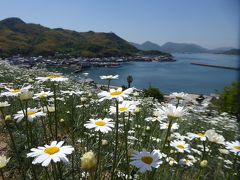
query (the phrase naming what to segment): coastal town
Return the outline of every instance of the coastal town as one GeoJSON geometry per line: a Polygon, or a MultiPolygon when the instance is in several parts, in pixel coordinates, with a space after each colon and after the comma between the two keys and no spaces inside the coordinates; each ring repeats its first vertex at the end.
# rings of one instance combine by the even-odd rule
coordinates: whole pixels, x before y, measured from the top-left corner
{"type": "Polygon", "coordinates": [[[141,55],[126,57],[114,57],[94,58],[90,58],[80,57],[76,58],[70,57],[62,57],[64,58],[57,56],[49,57],[47,58],[42,56],[34,57],[24,57],[20,55],[16,55],[8,58],[3,59],[6,61],[10,64],[12,65],[16,65],[20,67],[29,68],[36,67],[40,68],[47,67],[63,67],[72,69],[75,73],[81,72],[85,70],[86,69],[93,67],[104,67],[115,68],[119,67],[124,63],[131,62],[135,61],[135,62],[139,61],[152,62],[171,62],[176,61],[170,56],[145,56],[141,55]]]}

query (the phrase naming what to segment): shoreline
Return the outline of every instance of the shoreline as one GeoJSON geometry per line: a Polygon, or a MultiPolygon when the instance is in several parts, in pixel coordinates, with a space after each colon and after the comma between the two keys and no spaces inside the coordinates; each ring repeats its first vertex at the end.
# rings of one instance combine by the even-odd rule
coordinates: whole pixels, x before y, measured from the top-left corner
{"type": "MultiPolygon", "coordinates": [[[[196,99],[197,98],[201,95],[202,95],[206,98],[216,97],[216,94],[212,95],[199,94],[193,93],[189,93],[185,92],[183,93],[187,93],[189,97],[190,96],[192,99],[196,99]]],[[[105,88],[107,88],[107,86],[108,85],[104,84],[95,83],[96,87],[100,89],[105,88]]],[[[121,88],[121,86],[117,86],[111,85],[108,87],[114,89],[121,88]]],[[[163,93],[164,97],[165,98],[169,98],[169,97],[171,93],[169,94],[167,94],[163,93]]],[[[137,89],[136,87],[136,90],[140,91],[144,91],[141,89],[137,89]]]]}

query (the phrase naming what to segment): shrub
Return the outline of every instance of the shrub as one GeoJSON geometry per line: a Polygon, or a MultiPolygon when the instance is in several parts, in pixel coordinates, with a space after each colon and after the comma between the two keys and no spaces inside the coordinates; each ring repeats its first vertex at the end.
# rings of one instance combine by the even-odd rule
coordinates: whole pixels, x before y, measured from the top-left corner
{"type": "Polygon", "coordinates": [[[160,102],[162,102],[164,100],[164,96],[162,92],[157,88],[153,87],[149,87],[148,89],[144,89],[144,96],[149,97],[153,97],[154,101],[156,99],[160,102]]]}
{"type": "Polygon", "coordinates": [[[217,99],[213,102],[217,109],[218,110],[222,112],[227,112],[233,115],[236,115],[238,118],[238,120],[240,116],[239,112],[240,108],[240,82],[235,82],[231,84],[231,85],[224,88],[223,93],[222,91],[219,95],[219,98],[217,99]]]}

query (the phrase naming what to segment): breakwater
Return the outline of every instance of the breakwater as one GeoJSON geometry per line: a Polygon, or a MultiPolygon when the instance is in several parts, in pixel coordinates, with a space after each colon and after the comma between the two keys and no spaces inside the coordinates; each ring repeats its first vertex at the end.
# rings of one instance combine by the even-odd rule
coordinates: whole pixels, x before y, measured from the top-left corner
{"type": "Polygon", "coordinates": [[[240,70],[240,68],[238,67],[223,66],[219,65],[212,65],[208,64],[196,63],[191,62],[192,66],[193,65],[203,66],[216,68],[227,69],[236,70],[240,70]]]}

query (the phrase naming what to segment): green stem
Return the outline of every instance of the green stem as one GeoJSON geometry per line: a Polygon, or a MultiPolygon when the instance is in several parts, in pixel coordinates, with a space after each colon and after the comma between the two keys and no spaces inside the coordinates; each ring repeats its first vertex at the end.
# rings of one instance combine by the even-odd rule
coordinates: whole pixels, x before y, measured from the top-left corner
{"type": "Polygon", "coordinates": [[[116,99],[116,115],[115,130],[115,145],[113,159],[113,163],[112,170],[111,179],[113,179],[117,163],[117,158],[118,160],[117,156],[118,146],[118,135],[119,121],[118,114],[119,116],[118,112],[119,112],[118,106],[118,102],[116,99]]]}
{"type": "Polygon", "coordinates": [[[236,152],[236,155],[234,159],[233,166],[233,170],[235,170],[237,164],[237,160],[240,153],[239,151],[237,154],[236,152]]]}
{"type": "Polygon", "coordinates": [[[28,104],[26,100],[25,108],[25,112],[24,109],[24,108],[21,101],[20,100],[20,105],[21,105],[24,116],[26,123],[26,129],[27,143],[28,149],[30,149],[30,145],[29,132],[29,125],[28,121],[27,108],[28,104]]]}
{"type": "Polygon", "coordinates": [[[101,155],[101,150],[102,136],[101,132],[99,130],[99,135],[98,150],[97,161],[97,165],[95,173],[95,179],[101,179],[101,172],[100,167],[101,169],[100,163],[101,163],[100,159],[101,155]]]}
{"type": "Polygon", "coordinates": [[[42,118],[41,117],[42,128],[43,126],[44,135],[45,139],[44,137],[45,141],[46,144],[48,141],[48,137],[47,136],[45,124],[42,118]]]}
{"type": "Polygon", "coordinates": [[[170,135],[172,123],[173,119],[171,118],[170,117],[169,122],[167,133],[163,144],[162,151],[163,152],[164,152],[165,146],[168,140],[168,138],[170,135]]]}
{"type": "Polygon", "coordinates": [[[55,140],[57,140],[58,134],[58,127],[57,112],[57,104],[56,97],[57,99],[56,92],[56,86],[57,85],[53,84],[54,98],[54,109],[55,109],[54,113],[55,127],[55,140]]]}
{"type": "Polygon", "coordinates": [[[200,176],[201,178],[202,169],[203,168],[201,168],[198,174],[196,179],[199,180],[200,176]]]}
{"type": "Polygon", "coordinates": [[[47,114],[49,115],[48,119],[48,123],[49,129],[51,136],[52,139],[54,137],[53,133],[54,135],[52,128],[52,113],[49,112],[48,108],[48,104],[45,98],[44,102],[44,106],[45,105],[47,110],[47,114]]]}
{"type": "Polygon", "coordinates": [[[124,124],[124,128],[125,140],[125,149],[126,163],[126,169],[127,175],[129,178],[129,165],[128,150],[128,126],[129,118],[128,116],[128,120],[126,123],[125,115],[123,112],[122,116],[124,124]]]}
{"type": "MultiPolygon", "coordinates": [[[[72,126],[71,134],[72,144],[75,149],[76,152],[75,143],[75,137],[74,128],[75,124],[74,117],[74,99],[72,94],[71,99],[71,103],[72,101],[71,108],[71,123],[72,121],[71,125],[72,124],[71,128],[72,126]]],[[[75,179],[74,170],[74,152],[72,155],[72,178],[73,180],[75,179]]]]}
{"type": "Polygon", "coordinates": [[[60,179],[58,177],[58,173],[56,167],[56,166],[53,162],[51,163],[53,170],[53,175],[55,180],[56,180],[60,179]]]}
{"type": "Polygon", "coordinates": [[[1,177],[2,175],[2,180],[5,180],[3,171],[4,170],[0,169],[1,177]]]}
{"type": "Polygon", "coordinates": [[[31,166],[33,174],[33,179],[36,180],[37,178],[35,169],[34,165],[31,164],[31,166]]]}
{"type": "MultiPolygon", "coordinates": [[[[17,147],[15,142],[14,137],[9,126],[8,122],[7,122],[4,120],[5,124],[6,127],[8,132],[13,146],[13,150],[16,155],[18,163],[19,163],[19,165],[21,165],[22,163],[22,162],[18,153],[17,147]]],[[[1,111],[3,118],[5,118],[5,114],[3,110],[1,108],[1,111]]],[[[19,167],[18,169],[20,174],[21,173],[22,175],[22,177],[24,177],[23,174],[21,172],[21,166],[20,166],[19,167]]]]}
{"type": "Polygon", "coordinates": [[[59,174],[59,179],[62,180],[63,180],[63,176],[62,172],[61,165],[60,163],[57,163],[57,167],[59,172],[58,176],[59,174]]]}
{"type": "Polygon", "coordinates": [[[46,168],[44,168],[45,172],[45,176],[47,180],[51,179],[50,178],[50,174],[49,176],[48,169],[46,168]]]}
{"type": "Polygon", "coordinates": [[[203,161],[205,157],[206,147],[206,143],[207,142],[203,141],[203,152],[202,159],[203,161]]]}

